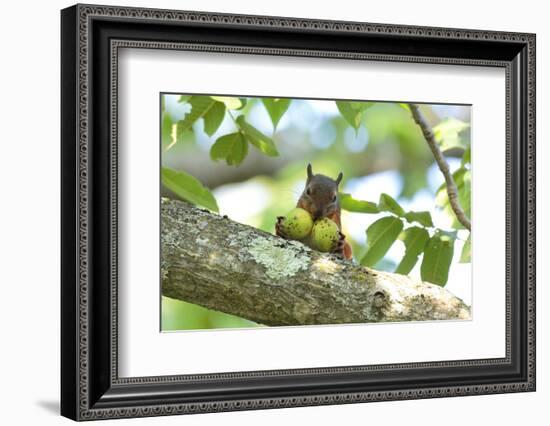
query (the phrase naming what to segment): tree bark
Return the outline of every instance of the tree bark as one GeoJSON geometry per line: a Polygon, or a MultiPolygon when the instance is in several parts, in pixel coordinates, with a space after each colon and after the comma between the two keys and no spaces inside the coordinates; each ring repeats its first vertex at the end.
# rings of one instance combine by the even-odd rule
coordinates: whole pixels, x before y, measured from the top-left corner
{"type": "Polygon", "coordinates": [[[470,319],[470,309],[464,302],[441,287],[398,274],[383,272],[363,267],[329,254],[319,253],[296,241],[289,241],[198,208],[181,201],[161,199],[161,274],[163,295],[242,317],[266,325],[291,325],[470,319]]]}

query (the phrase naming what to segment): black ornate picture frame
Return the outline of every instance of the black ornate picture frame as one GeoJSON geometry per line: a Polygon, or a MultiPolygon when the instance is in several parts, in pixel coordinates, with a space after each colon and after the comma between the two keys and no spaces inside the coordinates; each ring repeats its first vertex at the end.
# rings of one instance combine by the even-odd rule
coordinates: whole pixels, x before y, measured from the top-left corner
{"type": "Polygon", "coordinates": [[[62,339],[61,414],[75,420],[84,420],[379,401],[529,391],[535,391],[535,34],[517,33],[253,16],[87,5],[76,5],[61,11],[62,96],[62,268],[61,301],[62,339]],[[506,354],[505,358],[359,366],[328,366],[324,368],[171,376],[123,378],[118,377],[117,276],[117,86],[117,54],[120,47],[206,51],[363,60],[500,67],[506,71],[506,177],[506,277],[506,354]]]}

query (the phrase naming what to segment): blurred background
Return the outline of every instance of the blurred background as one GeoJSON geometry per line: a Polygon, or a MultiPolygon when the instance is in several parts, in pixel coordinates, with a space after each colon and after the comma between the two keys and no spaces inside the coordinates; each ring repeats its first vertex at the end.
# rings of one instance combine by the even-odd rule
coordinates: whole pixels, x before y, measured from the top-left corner
{"type": "MultiPolygon", "coordinates": [[[[307,163],[311,163],[314,171],[334,178],[342,171],[344,176],[341,190],[356,199],[378,202],[381,193],[389,194],[405,211],[429,211],[435,228],[455,232],[454,252],[446,288],[471,305],[471,262],[459,262],[468,234],[456,221],[441,190],[444,180],[424,139],[409,110],[400,103],[372,102],[356,116],[357,122],[352,124],[334,100],[311,100],[293,99],[282,114],[274,114],[260,98],[244,98],[239,108],[227,108],[216,129],[205,129],[206,120],[196,119],[188,131],[177,133],[176,124],[190,114],[189,96],[178,94],[163,94],[161,101],[162,141],[162,167],[190,174],[210,190],[216,201],[220,213],[235,221],[273,233],[276,217],[285,214],[294,207],[304,187],[307,163]],[[240,164],[231,166],[224,160],[213,161],[210,151],[215,142],[222,136],[236,131],[238,125],[234,118],[245,115],[247,122],[273,141],[279,156],[269,156],[252,146],[240,164]]],[[[470,106],[423,104],[420,108],[436,134],[452,171],[467,170],[469,177],[470,106]]],[[[254,327],[258,325],[249,321],[180,301],[162,297],[162,331],[222,328],[254,327]]],[[[343,232],[352,245],[355,259],[358,263],[366,250],[366,229],[383,215],[342,211],[343,232]]],[[[394,272],[405,252],[405,245],[397,240],[376,265],[376,269],[394,272]]],[[[470,216],[469,185],[461,201],[470,216]]],[[[419,278],[421,260],[408,275],[419,278]]],[[[179,197],[164,186],[161,195],[173,198],[179,197]]]]}

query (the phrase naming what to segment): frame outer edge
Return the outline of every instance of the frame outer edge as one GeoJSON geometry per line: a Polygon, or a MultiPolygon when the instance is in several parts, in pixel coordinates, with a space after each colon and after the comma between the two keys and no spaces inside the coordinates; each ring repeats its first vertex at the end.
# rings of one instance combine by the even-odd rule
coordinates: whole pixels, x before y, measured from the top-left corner
{"type": "MultiPolygon", "coordinates": [[[[66,145],[77,140],[78,151],[70,161],[76,161],[75,181],[73,185],[78,202],[68,207],[64,203],[62,210],[66,212],[74,211],[77,221],[76,232],[72,236],[78,235],[77,249],[69,258],[64,250],[62,254],[62,271],[68,272],[67,262],[77,256],[77,289],[73,280],[63,279],[62,291],[71,284],[76,300],[76,311],[71,318],[78,325],[75,335],[67,337],[66,328],[62,342],[62,354],[72,343],[78,359],[70,365],[76,377],[71,387],[76,393],[74,412],[66,408],[68,386],[62,386],[62,413],[74,419],[85,420],[119,417],[135,417],[187,413],[287,407],[387,400],[395,400],[524,391],[534,390],[535,320],[534,316],[535,220],[534,202],[535,94],[535,35],[526,33],[516,33],[476,30],[470,30],[345,22],[279,17],[234,15],[212,13],[88,5],[78,5],[64,10],[62,14],[74,13],[74,27],[76,43],[73,68],[67,68],[64,60],[62,69],[67,72],[74,68],[75,89],[74,96],[69,104],[63,101],[62,118],[75,105],[71,102],[78,101],[74,139],[68,140],[63,132],[62,149],[64,173],[69,170],[68,156],[65,152],[66,145]],[[529,310],[528,341],[528,378],[526,382],[511,382],[498,385],[454,386],[444,389],[436,388],[395,391],[298,397],[286,397],[239,401],[227,401],[199,404],[167,404],[134,408],[93,409],[88,407],[89,399],[88,379],[89,369],[88,344],[89,337],[88,322],[88,164],[88,90],[89,76],[88,51],[90,43],[88,22],[91,16],[148,20],[169,20],[180,22],[206,23],[296,29],[376,33],[409,35],[423,38],[438,37],[443,38],[518,42],[528,46],[528,140],[529,159],[527,165],[529,177],[528,190],[529,245],[527,249],[528,273],[527,293],[529,310]]],[[[67,249],[67,228],[63,222],[62,241],[67,249]]],[[[62,189],[66,194],[68,186],[64,178],[62,189]]],[[[68,317],[66,310],[62,312],[63,321],[68,317]]],[[[70,198],[62,197],[67,203],[70,198]]]]}
{"type": "Polygon", "coordinates": [[[76,210],[77,206],[76,198],[77,190],[76,165],[77,160],[76,143],[77,114],[74,107],[77,97],[77,76],[76,67],[78,42],[77,37],[77,6],[72,6],[61,11],[61,146],[60,152],[62,169],[61,174],[61,329],[61,399],[60,410],[61,414],[74,420],[78,419],[78,400],[77,396],[79,384],[77,371],[78,367],[78,336],[77,270],[78,266],[76,238],[77,224],[76,210]]]}

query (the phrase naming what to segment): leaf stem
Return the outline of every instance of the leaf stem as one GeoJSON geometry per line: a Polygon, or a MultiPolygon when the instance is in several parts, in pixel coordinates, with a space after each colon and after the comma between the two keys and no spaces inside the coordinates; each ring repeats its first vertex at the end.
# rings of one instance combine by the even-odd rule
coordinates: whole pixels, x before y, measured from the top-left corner
{"type": "Polygon", "coordinates": [[[236,126],[238,131],[242,133],[242,130],[235,118],[229,109],[226,110],[226,111],[233,121],[235,125],[236,126]]]}

